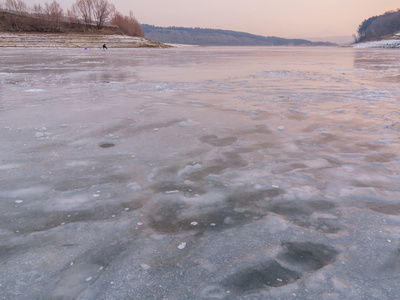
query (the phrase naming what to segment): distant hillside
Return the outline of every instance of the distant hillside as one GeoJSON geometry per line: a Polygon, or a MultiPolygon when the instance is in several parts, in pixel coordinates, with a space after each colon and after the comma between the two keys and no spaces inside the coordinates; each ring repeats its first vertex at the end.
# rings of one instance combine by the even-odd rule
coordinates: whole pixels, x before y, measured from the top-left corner
{"type": "Polygon", "coordinates": [[[392,35],[400,31],[400,10],[392,11],[384,13],[386,14],[371,17],[365,20],[359,25],[358,32],[358,41],[361,42],[377,40],[383,39],[384,37],[392,35]]]}
{"type": "Polygon", "coordinates": [[[300,39],[288,39],[271,36],[267,37],[241,32],[215,29],[192,28],[176,27],[158,27],[145,24],[140,24],[146,37],[159,42],[166,43],[182,44],[216,46],[284,46],[288,45],[301,46],[333,46],[337,44],[326,42],[312,42],[308,40],[300,39]]]}

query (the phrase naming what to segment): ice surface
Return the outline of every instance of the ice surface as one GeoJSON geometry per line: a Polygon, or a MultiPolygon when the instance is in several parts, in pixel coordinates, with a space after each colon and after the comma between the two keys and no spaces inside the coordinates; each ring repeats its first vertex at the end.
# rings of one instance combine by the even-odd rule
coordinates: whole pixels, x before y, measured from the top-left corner
{"type": "Polygon", "coordinates": [[[397,299],[400,291],[400,142],[399,83],[400,53],[383,49],[319,48],[274,48],[185,47],[166,49],[138,49],[86,51],[79,49],[1,49],[0,76],[0,299],[339,299],[397,299]]]}

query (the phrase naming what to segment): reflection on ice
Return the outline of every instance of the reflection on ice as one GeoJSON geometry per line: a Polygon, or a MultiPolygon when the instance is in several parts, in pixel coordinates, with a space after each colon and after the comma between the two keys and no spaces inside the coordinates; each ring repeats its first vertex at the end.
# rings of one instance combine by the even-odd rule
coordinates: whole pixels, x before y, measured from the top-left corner
{"type": "Polygon", "coordinates": [[[0,180],[0,296],[4,298],[93,299],[242,299],[247,297],[257,299],[360,299],[364,298],[395,299],[400,289],[399,274],[400,196],[399,90],[396,74],[400,61],[396,52],[384,50],[359,50],[343,48],[218,48],[133,49],[85,52],[79,49],[5,49],[0,64],[0,135],[1,141],[0,180]]]}

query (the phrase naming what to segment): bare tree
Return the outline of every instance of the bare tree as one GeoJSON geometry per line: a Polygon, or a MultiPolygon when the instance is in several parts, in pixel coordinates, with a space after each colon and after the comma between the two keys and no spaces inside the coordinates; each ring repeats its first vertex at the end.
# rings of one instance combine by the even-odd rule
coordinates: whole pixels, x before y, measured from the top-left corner
{"type": "Polygon", "coordinates": [[[5,3],[5,8],[11,11],[13,11],[20,14],[26,14],[28,11],[26,3],[22,0],[6,0],[5,3]]]}
{"type": "Polygon", "coordinates": [[[60,5],[56,0],[53,0],[52,4],[51,2],[50,4],[46,2],[45,5],[44,12],[46,16],[47,19],[55,23],[56,24],[58,24],[59,20],[62,18],[63,14],[63,10],[60,5]]]}
{"type": "Polygon", "coordinates": [[[97,23],[97,27],[100,29],[104,24],[111,16],[115,11],[115,7],[112,3],[111,5],[107,0],[92,0],[93,6],[93,16],[95,20],[97,23]]]}
{"type": "Polygon", "coordinates": [[[93,8],[93,1],[91,0],[78,0],[74,3],[73,8],[74,10],[78,12],[80,16],[84,19],[85,25],[89,28],[92,22],[93,8]]]}
{"type": "Polygon", "coordinates": [[[144,34],[142,29],[139,23],[133,15],[132,11],[130,11],[130,14],[128,18],[128,16],[124,16],[120,13],[118,11],[114,16],[111,22],[114,25],[118,26],[119,29],[125,34],[132,36],[144,37],[144,34]]]}
{"type": "Polygon", "coordinates": [[[32,7],[32,12],[36,17],[41,18],[42,18],[44,14],[44,10],[42,6],[40,5],[42,4],[34,4],[33,9],[32,7]]]}
{"type": "Polygon", "coordinates": [[[67,10],[66,15],[67,18],[71,24],[80,24],[79,16],[79,12],[76,10],[76,6],[71,6],[73,7],[69,10],[67,10]]]}

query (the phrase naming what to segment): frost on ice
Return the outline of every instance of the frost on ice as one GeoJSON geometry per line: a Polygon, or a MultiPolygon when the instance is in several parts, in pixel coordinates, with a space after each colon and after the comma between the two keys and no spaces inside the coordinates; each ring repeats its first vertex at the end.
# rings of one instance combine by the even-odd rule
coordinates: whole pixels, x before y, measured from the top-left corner
{"type": "Polygon", "coordinates": [[[400,290],[399,273],[400,183],[399,102],[400,96],[398,72],[400,61],[396,52],[380,49],[325,48],[247,48],[179,47],[168,49],[113,49],[107,51],[75,49],[28,49],[1,49],[0,72],[0,268],[1,299],[208,299],[397,299],[400,290]]]}

